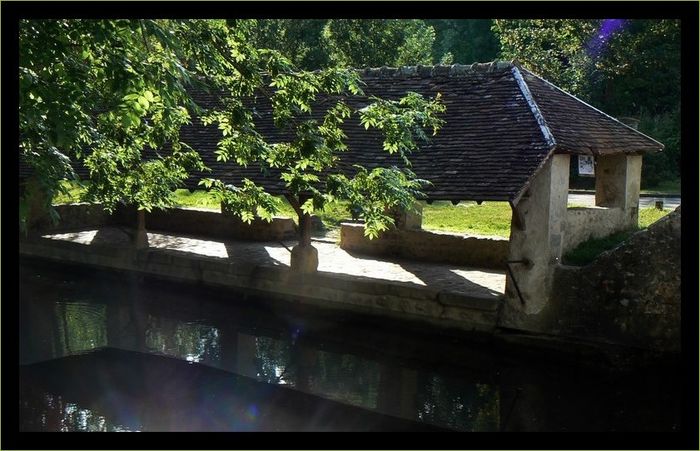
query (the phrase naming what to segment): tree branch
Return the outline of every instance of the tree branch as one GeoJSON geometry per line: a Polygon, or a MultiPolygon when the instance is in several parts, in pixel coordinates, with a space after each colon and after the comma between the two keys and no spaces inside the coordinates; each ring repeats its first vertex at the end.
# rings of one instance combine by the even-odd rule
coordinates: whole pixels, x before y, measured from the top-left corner
{"type": "Polygon", "coordinates": [[[147,39],[145,27],[143,19],[139,19],[139,22],[144,43],[148,52],[152,54],[152,50],[149,43],[147,39]]]}
{"type": "Polygon", "coordinates": [[[284,195],[285,197],[299,217],[300,218],[302,217],[304,213],[301,209],[301,204],[299,200],[294,196],[290,193],[285,193],[284,195]]]}

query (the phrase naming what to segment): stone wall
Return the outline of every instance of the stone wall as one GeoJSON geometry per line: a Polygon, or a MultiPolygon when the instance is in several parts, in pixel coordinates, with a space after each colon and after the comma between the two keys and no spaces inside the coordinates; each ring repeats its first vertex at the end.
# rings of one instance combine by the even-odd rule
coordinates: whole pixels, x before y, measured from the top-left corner
{"type": "Polygon", "coordinates": [[[286,267],[234,263],[224,259],[168,250],[150,248],[138,249],[128,246],[112,246],[90,245],[44,238],[20,241],[20,255],[118,270],[132,271],[163,278],[230,288],[288,302],[317,306],[326,309],[333,309],[389,317],[397,319],[421,321],[438,326],[471,331],[491,331],[495,329],[500,301],[495,299],[478,298],[455,292],[441,291],[413,284],[318,272],[320,273],[302,275],[293,273],[286,267]]]}
{"type": "Polygon", "coordinates": [[[363,224],[342,223],[341,228],[341,236],[340,247],[347,251],[370,255],[397,257],[421,261],[435,262],[494,269],[505,269],[504,262],[507,258],[509,243],[507,239],[470,237],[456,234],[433,232],[422,230],[403,230],[395,229],[382,233],[380,237],[372,240],[365,238],[363,224]]]}
{"type": "Polygon", "coordinates": [[[257,218],[250,224],[246,224],[237,217],[231,214],[224,214],[214,211],[189,208],[179,208],[166,210],[155,210],[146,215],[146,225],[148,229],[187,234],[205,234],[209,237],[216,238],[228,238],[258,241],[280,241],[296,237],[294,221],[290,218],[275,217],[271,223],[257,218]]]}
{"type": "Polygon", "coordinates": [[[566,219],[564,227],[564,241],[562,254],[565,254],[571,250],[575,249],[579,244],[593,238],[603,238],[624,230],[628,230],[629,226],[626,215],[623,209],[619,208],[607,208],[603,207],[583,208],[567,208],[566,219]]]}
{"type": "Polygon", "coordinates": [[[115,224],[115,217],[104,211],[101,205],[96,204],[78,203],[76,204],[69,204],[55,205],[54,207],[59,216],[59,221],[54,224],[46,215],[42,220],[35,228],[40,231],[58,231],[89,227],[98,227],[104,225],[108,225],[115,224]]]}
{"type": "Polygon", "coordinates": [[[550,316],[553,320],[553,332],[563,335],[592,338],[650,349],[666,351],[680,351],[681,297],[681,210],[679,206],[675,211],[653,224],[648,229],[638,232],[620,246],[599,256],[594,262],[584,267],[559,266],[554,275],[552,306],[550,316]]]}
{"type": "MultiPolygon", "coordinates": [[[[214,238],[252,240],[256,241],[280,241],[294,238],[296,234],[294,221],[289,218],[275,217],[271,223],[256,218],[251,224],[247,224],[231,214],[223,214],[217,211],[189,208],[173,208],[166,210],[154,210],[146,215],[146,229],[151,230],[198,235],[205,235],[214,238]]],[[[61,219],[57,225],[45,220],[38,229],[42,231],[56,231],[112,225],[132,227],[136,224],[136,209],[132,207],[119,208],[111,215],[103,210],[100,205],[82,204],[68,204],[55,207],[61,219]]]]}

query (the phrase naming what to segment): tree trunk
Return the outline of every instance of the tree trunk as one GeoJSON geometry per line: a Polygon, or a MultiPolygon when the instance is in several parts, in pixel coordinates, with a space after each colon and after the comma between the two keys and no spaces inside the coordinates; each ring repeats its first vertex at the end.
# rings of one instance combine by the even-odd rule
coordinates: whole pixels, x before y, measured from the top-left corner
{"type": "Polygon", "coordinates": [[[28,204],[26,213],[25,224],[26,230],[30,231],[43,228],[51,224],[49,216],[47,212],[47,208],[49,204],[46,194],[41,188],[39,181],[34,175],[27,180],[23,190],[24,192],[25,200],[28,204]]]}
{"type": "Polygon", "coordinates": [[[291,252],[290,267],[292,271],[303,274],[316,272],[318,267],[318,252],[311,244],[311,237],[312,227],[311,216],[303,212],[300,207],[302,202],[292,196],[288,195],[286,197],[297,214],[299,222],[299,243],[293,247],[291,252]]]}
{"type": "Polygon", "coordinates": [[[311,246],[311,237],[312,225],[311,216],[307,214],[303,214],[303,215],[299,217],[299,245],[304,246],[311,246]]]}
{"type": "Polygon", "coordinates": [[[137,228],[136,232],[134,236],[134,244],[137,249],[147,248],[149,244],[145,225],[145,210],[137,210],[137,228]]]}

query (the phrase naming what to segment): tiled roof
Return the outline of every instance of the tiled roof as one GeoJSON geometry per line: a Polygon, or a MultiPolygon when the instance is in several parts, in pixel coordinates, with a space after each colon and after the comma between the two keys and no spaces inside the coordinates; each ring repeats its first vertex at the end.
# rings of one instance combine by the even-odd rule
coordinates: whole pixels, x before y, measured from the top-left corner
{"type": "MultiPolygon", "coordinates": [[[[361,71],[365,94],[397,99],[410,90],[433,98],[439,92],[447,109],[443,116],[446,121],[439,133],[410,157],[415,175],[433,182],[425,191],[429,198],[436,200],[514,200],[518,198],[536,172],[553,152],[585,154],[633,153],[659,151],[663,148],[661,144],[564,92],[510,61],[485,64],[368,69],[361,71]]],[[[205,163],[214,171],[204,174],[194,174],[187,186],[193,190],[201,176],[220,178],[227,183],[237,184],[245,177],[265,186],[272,193],[282,193],[285,187],[274,172],[265,176],[257,166],[241,167],[230,161],[224,164],[216,161],[214,151],[221,136],[216,126],[204,127],[195,120],[195,124],[183,128],[181,138],[201,153],[205,163]]],[[[399,159],[382,150],[380,133],[372,130],[366,130],[354,116],[344,124],[349,151],[341,154],[341,170],[350,171],[353,164],[361,164],[367,167],[401,165],[399,159]]],[[[264,97],[248,100],[257,113],[256,125],[259,131],[273,142],[283,140],[289,136],[273,126],[270,104],[264,97]]],[[[198,93],[194,98],[205,107],[218,101],[217,96],[198,93]]],[[[351,106],[362,107],[368,103],[367,98],[354,98],[348,102],[351,106]]]]}
{"type": "Polygon", "coordinates": [[[524,69],[520,69],[524,79],[549,127],[556,140],[557,148],[555,152],[590,155],[601,155],[619,153],[632,153],[657,152],[663,149],[662,144],[615,119],[564,91],[547,81],[524,69]]]}

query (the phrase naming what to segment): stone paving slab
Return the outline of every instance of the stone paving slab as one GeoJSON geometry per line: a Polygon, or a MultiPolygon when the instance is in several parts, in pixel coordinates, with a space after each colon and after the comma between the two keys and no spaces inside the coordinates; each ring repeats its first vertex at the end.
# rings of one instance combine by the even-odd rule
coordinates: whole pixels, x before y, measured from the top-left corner
{"type": "MultiPolygon", "coordinates": [[[[313,245],[317,248],[319,256],[319,271],[324,272],[413,284],[441,291],[455,292],[481,298],[499,298],[505,291],[505,273],[500,271],[412,261],[382,259],[350,253],[340,248],[334,243],[314,241],[313,245]]],[[[193,236],[176,235],[170,233],[148,232],[149,247],[189,253],[230,260],[235,263],[269,266],[290,266],[290,249],[296,243],[292,241],[280,243],[267,242],[229,241],[193,236]]],[[[126,230],[115,227],[103,227],[99,229],[92,229],[66,233],[43,235],[44,238],[66,241],[89,245],[130,246],[130,236],[126,230]]]]}

